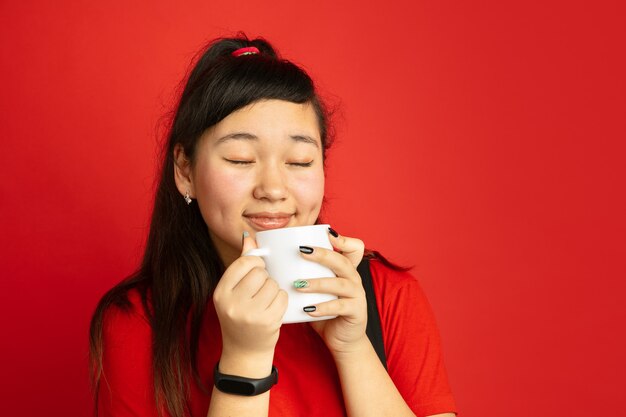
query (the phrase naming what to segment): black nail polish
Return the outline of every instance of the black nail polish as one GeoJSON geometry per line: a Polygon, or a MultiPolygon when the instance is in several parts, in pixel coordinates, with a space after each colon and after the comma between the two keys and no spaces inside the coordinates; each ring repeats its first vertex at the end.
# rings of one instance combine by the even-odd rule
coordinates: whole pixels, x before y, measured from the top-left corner
{"type": "Polygon", "coordinates": [[[333,228],[329,227],[329,232],[333,237],[337,238],[339,236],[338,234],[333,228]]]}
{"type": "Polygon", "coordinates": [[[305,254],[312,254],[314,250],[313,249],[313,248],[306,246],[299,246],[300,253],[301,252],[305,254]]]}
{"type": "Polygon", "coordinates": [[[313,312],[316,311],[316,306],[307,306],[303,308],[303,311],[309,313],[309,312],[313,312]]]}

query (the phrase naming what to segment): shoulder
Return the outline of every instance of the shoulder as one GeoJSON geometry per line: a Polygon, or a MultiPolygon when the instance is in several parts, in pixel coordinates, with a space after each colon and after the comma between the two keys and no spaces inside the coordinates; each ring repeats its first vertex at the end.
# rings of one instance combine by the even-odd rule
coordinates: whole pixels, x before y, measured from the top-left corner
{"type": "Polygon", "coordinates": [[[122,301],[109,305],[104,314],[102,332],[102,350],[103,376],[112,389],[128,389],[129,381],[140,382],[149,371],[151,363],[152,330],[149,319],[145,313],[141,296],[138,290],[130,289],[122,301]]]}
{"type": "Polygon", "coordinates": [[[373,285],[384,335],[389,342],[401,335],[407,336],[411,335],[418,337],[418,333],[422,333],[419,337],[436,336],[438,332],[435,319],[431,305],[417,278],[409,272],[394,269],[373,258],[370,263],[373,285]]]}
{"type": "Polygon", "coordinates": [[[392,284],[400,284],[412,282],[416,281],[415,277],[409,272],[405,270],[394,269],[387,265],[379,259],[373,258],[369,260],[370,264],[370,269],[375,280],[376,279],[389,281],[392,284]]]}
{"type": "Polygon", "coordinates": [[[133,288],[128,290],[124,295],[108,306],[104,313],[103,322],[103,337],[107,342],[117,344],[116,341],[122,344],[126,342],[130,339],[136,339],[145,335],[150,332],[150,320],[146,311],[142,297],[138,289],[133,288]]]}
{"type": "Polygon", "coordinates": [[[409,297],[414,302],[416,301],[427,302],[426,297],[417,278],[408,271],[394,269],[386,265],[382,261],[375,259],[370,259],[370,268],[374,289],[380,304],[386,305],[392,302],[397,302],[399,298],[409,297]]]}
{"type": "Polygon", "coordinates": [[[154,400],[152,364],[152,343],[153,335],[149,318],[145,311],[143,299],[139,291],[135,289],[129,289],[113,303],[109,304],[104,312],[102,332],[102,370],[101,379],[98,384],[97,402],[98,414],[106,416],[128,416],[132,415],[157,416],[154,400]]]}

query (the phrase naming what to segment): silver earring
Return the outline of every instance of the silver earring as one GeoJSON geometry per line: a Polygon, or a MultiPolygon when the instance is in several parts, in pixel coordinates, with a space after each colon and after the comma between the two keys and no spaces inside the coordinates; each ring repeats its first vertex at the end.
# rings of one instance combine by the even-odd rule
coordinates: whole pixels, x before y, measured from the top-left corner
{"type": "Polygon", "coordinates": [[[189,195],[189,191],[186,191],[184,197],[185,202],[189,205],[190,203],[191,205],[192,200],[189,195]]]}

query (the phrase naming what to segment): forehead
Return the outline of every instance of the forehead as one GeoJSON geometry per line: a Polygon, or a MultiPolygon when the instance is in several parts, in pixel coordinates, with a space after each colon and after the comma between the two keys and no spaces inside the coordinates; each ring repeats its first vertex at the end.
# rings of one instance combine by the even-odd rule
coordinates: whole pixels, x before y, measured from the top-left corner
{"type": "Polygon", "coordinates": [[[248,105],[232,113],[210,129],[206,133],[217,146],[221,139],[230,135],[248,134],[260,139],[267,139],[298,136],[312,138],[321,147],[320,131],[316,113],[312,105],[308,103],[301,104],[280,100],[263,100],[248,105]]]}

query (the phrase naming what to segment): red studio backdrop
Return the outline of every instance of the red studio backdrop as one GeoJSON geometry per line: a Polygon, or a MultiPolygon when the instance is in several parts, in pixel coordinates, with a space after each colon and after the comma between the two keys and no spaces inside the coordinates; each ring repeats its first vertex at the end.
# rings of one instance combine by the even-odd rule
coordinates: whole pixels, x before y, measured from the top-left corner
{"type": "Polygon", "coordinates": [[[6,416],[90,416],[92,411],[87,368],[89,318],[101,294],[136,268],[145,239],[152,196],[157,144],[163,135],[163,124],[194,53],[212,38],[242,31],[271,40],[284,55],[310,70],[327,100],[335,107],[336,142],[328,162],[326,219],[342,234],[359,237],[400,264],[410,264],[429,297],[440,326],[451,384],[462,416],[597,415],[620,413],[626,371],[623,297],[626,279],[625,120],[624,6],[619,2],[497,2],[409,1],[364,3],[359,1],[271,2],[237,1],[113,2],[0,1],[0,140],[0,235],[1,415],[6,416]]]}

